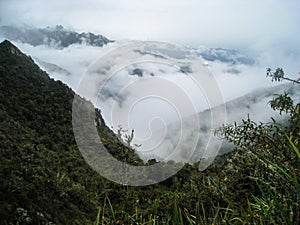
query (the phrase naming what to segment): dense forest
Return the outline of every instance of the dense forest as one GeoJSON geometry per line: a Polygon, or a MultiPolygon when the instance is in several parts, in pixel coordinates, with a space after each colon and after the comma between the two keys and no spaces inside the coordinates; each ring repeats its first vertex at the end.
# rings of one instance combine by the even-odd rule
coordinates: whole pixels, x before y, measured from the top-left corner
{"type": "MultiPolygon", "coordinates": [[[[269,123],[257,123],[249,117],[234,124],[225,125],[217,130],[215,134],[236,145],[235,150],[222,156],[204,171],[198,171],[199,163],[187,164],[175,175],[159,183],[142,187],[133,187],[117,184],[102,177],[87,164],[77,147],[72,128],[72,102],[76,94],[60,81],[55,81],[39,68],[30,57],[25,55],[7,40],[0,44],[0,210],[0,224],[165,224],[300,224],[300,154],[299,150],[300,124],[300,105],[293,101],[287,92],[270,99],[270,107],[282,115],[282,121],[273,120],[269,123]]],[[[133,165],[149,165],[156,161],[143,162],[132,148],[123,141],[106,126],[99,110],[95,108],[95,118],[98,132],[104,145],[115,158],[133,165]]],[[[268,71],[268,75],[277,81],[284,78],[284,71],[268,71]]],[[[174,166],[175,161],[165,163],[170,167],[174,166]]]]}

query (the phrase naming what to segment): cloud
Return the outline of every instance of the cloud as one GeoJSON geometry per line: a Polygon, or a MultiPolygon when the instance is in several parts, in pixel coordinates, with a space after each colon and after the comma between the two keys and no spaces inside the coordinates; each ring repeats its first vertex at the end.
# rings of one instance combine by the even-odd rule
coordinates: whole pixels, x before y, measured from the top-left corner
{"type": "Polygon", "coordinates": [[[67,48],[59,49],[41,45],[35,47],[31,45],[17,42],[13,43],[24,52],[34,58],[36,63],[43,69],[47,71],[51,77],[57,80],[61,80],[69,86],[74,90],[76,90],[81,78],[86,72],[91,64],[97,59],[113,49],[119,44],[115,43],[111,43],[102,47],[95,47],[84,45],[72,45],[67,48]],[[52,64],[52,68],[47,67],[47,64],[52,64]],[[62,74],[61,70],[68,71],[63,73],[62,74]]]}
{"type": "MultiPolygon", "coordinates": [[[[108,80],[104,80],[109,75],[114,65],[112,60],[99,60],[104,55],[121,44],[112,43],[104,47],[94,47],[83,45],[72,45],[63,49],[59,49],[43,46],[34,47],[27,44],[15,43],[25,53],[43,61],[51,64],[53,69],[63,69],[71,73],[66,75],[60,72],[51,73],[50,76],[63,81],[76,90],[79,83],[90,68],[90,74],[103,75],[102,79],[95,79],[99,83],[94,87],[99,88],[98,84],[105,84],[102,89],[102,94],[96,103],[109,126],[114,126],[115,132],[120,124],[126,130],[135,129],[134,143],[143,145],[137,150],[144,160],[155,158],[164,160],[187,161],[194,162],[203,157],[211,160],[219,153],[220,141],[213,136],[213,130],[226,122],[240,121],[242,118],[246,118],[248,113],[254,121],[265,121],[276,115],[266,103],[272,98],[273,91],[265,89],[269,86],[278,85],[265,78],[265,64],[281,61],[282,65],[292,65],[290,71],[294,70],[299,58],[294,55],[287,57],[285,52],[276,51],[276,60],[271,58],[272,52],[261,52],[257,57],[256,63],[249,65],[240,64],[236,65],[228,64],[215,61],[201,64],[212,72],[218,84],[226,102],[235,98],[235,101],[227,104],[227,114],[225,119],[220,108],[213,109],[216,115],[213,119],[210,110],[198,115],[187,116],[191,110],[186,110],[188,101],[194,102],[197,112],[210,107],[202,98],[202,94],[189,78],[190,74],[181,71],[182,66],[174,66],[170,65],[144,62],[130,65],[120,69],[108,80]],[[150,98],[141,98],[146,90],[156,89],[162,90],[156,97],[145,93],[150,98]],[[137,68],[143,70],[143,77],[133,76],[130,72],[137,68]],[[231,68],[235,68],[242,72],[234,74],[224,72],[231,68]],[[95,67],[91,66],[96,62],[105,63],[95,67]],[[160,89],[161,81],[168,81],[160,89]],[[250,92],[248,96],[236,99],[250,92]],[[260,91],[255,90],[262,87],[260,91]]],[[[166,56],[158,58],[155,50],[144,55],[135,50],[129,54],[145,56],[149,55],[154,59],[166,60],[166,56]]],[[[83,90],[99,94],[90,84],[83,90]]],[[[280,87],[276,92],[282,92],[286,87],[280,87]]],[[[189,63],[191,71],[195,71],[193,65],[189,63]]],[[[299,92],[295,91],[294,95],[299,97],[299,92]]],[[[206,168],[205,164],[201,164],[202,169],[206,168]]],[[[168,54],[178,58],[177,54],[168,54]]],[[[167,50],[161,53],[169,53],[167,50]]],[[[208,166],[210,161],[206,162],[208,166]]]]}
{"type": "Polygon", "coordinates": [[[22,1],[13,0],[9,1],[1,1],[1,23],[24,23],[42,26],[61,24],[79,31],[92,31],[100,33],[114,39],[133,39],[166,41],[195,46],[201,45],[237,47],[252,46],[257,48],[276,45],[291,47],[300,40],[300,36],[298,27],[300,19],[300,4],[298,0],[285,1],[277,0],[258,1],[260,0],[249,1],[229,0],[225,1],[213,0],[209,1],[199,0],[178,1],[166,0],[162,1],[158,0],[149,1],[141,0],[120,0],[108,1],[104,0],[96,1],[91,0],[83,1],[60,1],[56,0],[50,1],[26,0],[22,1]]]}
{"type": "MultiPolygon", "coordinates": [[[[77,31],[89,31],[101,34],[115,40],[126,39],[154,40],[178,43],[195,47],[202,45],[214,47],[226,47],[243,49],[255,59],[256,64],[250,66],[242,65],[229,66],[219,62],[209,62],[208,67],[215,76],[226,101],[234,99],[258,88],[264,88],[273,84],[265,78],[266,67],[283,67],[289,76],[293,77],[297,76],[299,71],[300,47],[299,43],[300,37],[299,25],[300,19],[300,4],[298,0],[284,1],[279,0],[249,1],[229,0],[225,1],[183,0],[174,1],[170,0],[157,0],[147,1],[139,0],[91,1],[64,1],[13,0],[9,1],[0,1],[1,24],[22,24],[35,25],[41,27],[60,24],[77,31]],[[227,73],[234,68],[239,74],[227,73]]],[[[35,47],[17,43],[18,47],[25,52],[46,62],[54,64],[71,73],[70,77],[55,73],[49,74],[55,78],[59,79],[75,89],[90,65],[102,55],[120,44],[115,43],[103,48],[76,45],[63,49],[54,49],[43,46],[35,47]]],[[[171,124],[169,113],[160,103],[153,101],[141,107],[140,112],[137,107],[133,118],[135,122],[132,127],[122,124],[125,128],[135,128],[143,134],[150,134],[157,134],[149,145],[165,137],[160,149],[151,153],[163,158],[172,152],[179,136],[177,125],[171,124]],[[165,133],[164,129],[157,131],[160,126],[167,127],[170,133],[165,133]],[[150,109],[163,109],[160,115],[150,109]],[[143,115],[145,111],[150,111],[149,115],[143,115]]],[[[265,98],[253,104],[249,108],[237,109],[240,103],[233,106],[233,111],[227,116],[230,122],[246,116],[247,112],[255,115],[257,119],[264,120],[269,117],[266,103],[269,99],[265,98]]],[[[131,75],[125,72],[118,79],[112,80],[107,88],[104,96],[110,105],[115,97],[119,102],[133,98],[132,93],[124,92],[121,99],[115,96],[128,81],[137,81],[140,77],[131,75]]],[[[193,98],[197,97],[199,93],[193,93],[191,86],[183,75],[172,76],[177,73],[173,68],[160,67],[160,71],[150,65],[142,65],[144,71],[143,75],[156,74],[163,72],[167,75],[172,75],[171,81],[182,85],[182,89],[188,89],[193,98]]],[[[198,134],[199,130],[192,129],[183,136],[183,151],[174,153],[173,159],[186,159],[190,156],[184,155],[185,151],[190,149],[189,138],[198,134]]],[[[106,105],[99,105],[106,118],[110,118],[109,109],[106,105]]],[[[185,123],[187,127],[193,127],[193,119],[185,123]]],[[[203,135],[201,140],[204,144],[207,136],[203,135]]],[[[117,104],[121,109],[123,104],[117,104]]]]}

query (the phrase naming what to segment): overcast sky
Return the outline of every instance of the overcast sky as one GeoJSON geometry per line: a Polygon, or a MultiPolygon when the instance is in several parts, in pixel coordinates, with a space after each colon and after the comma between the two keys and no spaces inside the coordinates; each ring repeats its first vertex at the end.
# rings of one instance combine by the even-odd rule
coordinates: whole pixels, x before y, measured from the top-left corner
{"type": "Polygon", "coordinates": [[[59,24],[80,31],[90,31],[102,34],[112,39],[132,39],[166,41],[196,47],[202,45],[217,47],[244,47],[257,49],[275,46],[282,46],[288,49],[292,46],[299,46],[300,34],[300,0],[253,0],[249,1],[241,0],[96,0],[83,0],[73,1],[53,0],[49,1],[29,0],[0,0],[0,14],[1,24],[21,24],[36,25],[42,27],[59,24]]]}

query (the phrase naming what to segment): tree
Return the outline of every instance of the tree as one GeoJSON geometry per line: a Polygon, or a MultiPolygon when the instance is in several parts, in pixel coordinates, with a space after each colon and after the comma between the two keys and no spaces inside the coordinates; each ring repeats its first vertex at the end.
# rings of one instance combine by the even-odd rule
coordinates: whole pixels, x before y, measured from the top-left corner
{"type": "Polygon", "coordinates": [[[285,74],[282,68],[277,68],[274,73],[271,68],[267,68],[267,77],[271,77],[272,79],[270,80],[274,81],[278,81],[279,82],[283,80],[287,80],[292,82],[295,83],[300,84],[300,78],[297,80],[292,79],[284,76],[285,74]]]}
{"type": "MultiPolygon", "coordinates": [[[[249,205],[255,206],[254,212],[261,213],[264,209],[260,207],[263,204],[269,207],[265,214],[266,218],[274,218],[274,223],[299,224],[300,220],[300,213],[299,209],[300,199],[300,155],[299,151],[300,129],[300,103],[294,103],[293,99],[286,93],[277,95],[268,103],[272,109],[277,111],[281,114],[285,114],[285,120],[281,124],[272,118],[272,122],[268,123],[257,123],[249,118],[243,120],[239,123],[224,125],[215,131],[215,134],[238,146],[235,151],[233,165],[241,164],[246,165],[247,173],[242,173],[244,178],[248,179],[242,183],[253,184],[257,184],[253,187],[246,190],[251,193],[251,198],[247,200],[249,205]]],[[[277,81],[288,80],[299,85],[299,81],[284,77],[284,71],[278,67],[274,73],[269,68],[267,71],[267,76],[272,77],[272,81],[277,81]]]]}

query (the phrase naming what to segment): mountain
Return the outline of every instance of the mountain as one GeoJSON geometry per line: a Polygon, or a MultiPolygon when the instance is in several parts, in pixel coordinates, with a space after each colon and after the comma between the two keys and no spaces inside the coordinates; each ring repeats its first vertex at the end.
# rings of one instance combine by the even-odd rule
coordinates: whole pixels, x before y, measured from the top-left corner
{"type": "MultiPolygon", "coordinates": [[[[15,46],[8,41],[4,41],[0,46],[0,161],[0,212],[1,224],[89,224],[96,217],[98,196],[100,187],[109,186],[115,186],[92,170],[86,162],[78,149],[74,136],[72,124],[72,103],[76,95],[72,90],[61,82],[49,78],[48,74],[40,69],[31,58],[25,55],[15,46]]],[[[99,135],[107,149],[114,157],[134,165],[141,165],[142,162],[132,149],[125,146],[105,124],[98,110],[94,110],[99,135]]],[[[77,96],[84,104],[92,105],[77,96]]]]}
{"type": "MultiPolygon", "coordinates": [[[[239,124],[243,119],[247,119],[247,116],[258,123],[263,122],[272,122],[271,117],[275,119],[279,123],[285,123],[286,117],[271,109],[268,103],[273,98],[275,94],[279,94],[288,93],[296,102],[300,100],[300,90],[298,86],[293,84],[288,83],[262,89],[259,89],[218,106],[202,111],[195,115],[184,117],[179,121],[167,124],[167,128],[163,125],[152,132],[152,138],[157,141],[162,136],[162,132],[165,128],[167,131],[163,139],[153,153],[149,151],[152,155],[147,155],[147,151],[142,157],[147,159],[152,158],[160,159],[167,155],[172,155],[172,160],[184,162],[195,163],[202,159],[201,169],[205,169],[218,156],[225,154],[234,150],[235,146],[228,143],[215,136],[215,131],[224,124],[231,124],[235,122],[239,124]],[[180,150],[175,155],[173,150],[180,146],[180,150]]],[[[142,143],[142,146],[152,143],[150,139],[149,142],[142,143]]]]}
{"type": "Polygon", "coordinates": [[[114,42],[103,36],[88,32],[89,33],[79,33],[65,29],[62,25],[58,25],[54,27],[38,28],[32,27],[28,27],[0,26],[0,36],[13,41],[17,41],[22,43],[26,43],[35,46],[43,45],[60,48],[64,48],[69,46],[73,44],[84,44],[93,46],[97,46],[101,47],[109,43],[114,42]]]}
{"type": "MultiPolygon", "coordinates": [[[[226,110],[226,124],[232,124],[236,122],[238,125],[243,119],[247,119],[247,117],[258,123],[264,122],[265,123],[272,122],[271,117],[275,119],[278,123],[285,123],[285,116],[281,115],[270,108],[269,101],[273,99],[276,95],[285,93],[288,93],[297,103],[300,99],[300,90],[298,86],[290,83],[285,83],[287,84],[282,84],[271,87],[256,90],[232,100],[225,103],[224,106],[219,106],[203,111],[198,114],[201,124],[201,134],[204,138],[200,139],[199,143],[203,142],[205,137],[208,137],[214,133],[215,129],[217,129],[223,125],[222,122],[215,122],[215,127],[212,126],[212,121],[219,120],[218,116],[213,118],[212,114],[218,115],[218,112],[222,112],[222,110],[226,110]]],[[[227,142],[223,143],[223,147],[219,150],[218,154],[221,155],[225,153],[234,149],[234,146],[230,146],[227,142]]],[[[198,161],[200,156],[199,157],[199,153],[195,152],[193,161],[198,161]]],[[[200,143],[198,146],[200,146],[199,151],[203,148],[200,143]]]]}
{"type": "MultiPolygon", "coordinates": [[[[97,46],[101,47],[115,41],[113,41],[101,35],[95,34],[90,32],[86,33],[79,33],[69,30],[65,28],[61,25],[57,25],[54,27],[38,28],[34,27],[24,26],[20,27],[12,26],[0,26],[0,37],[2,37],[11,40],[29,44],[35,46],[43,45],[61,48],[67,47],[73,44],[85,44],[93,46],[97,46]]],[[[217,48],[213,48],[200,47],[191,49],[197,54],[204,60],[210,62],[221,62],[232,66],[237,65],[246,65],[250,66],[256,63],[254,59],[237,50],[233,49],[217,48]]],[[[231,71],[234,73],[235,71],[231,71]]]]}
{"type": "Polygon", "coordinates": [[[232,49],[218,48],[201,48],[193,50],[203,59],[207,61],[214,62],[216,61],[224,63],[231,65],[246,65],[250,66],[254,64],[255,60],[252,58],[244,54],[237,50],[232,49]]]}

